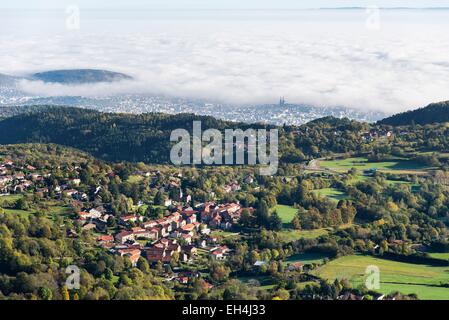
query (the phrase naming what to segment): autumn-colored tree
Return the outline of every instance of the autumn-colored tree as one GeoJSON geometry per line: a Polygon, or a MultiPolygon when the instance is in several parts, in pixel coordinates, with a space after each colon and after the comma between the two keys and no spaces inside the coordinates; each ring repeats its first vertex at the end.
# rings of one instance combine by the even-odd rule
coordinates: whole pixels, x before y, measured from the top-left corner
{"type": "Polygon", "coordinates": [[[64,286],[61,288],[61,292],[62,300],[70,300],[70,296],[68,290],[66,286],[64,286]]]}

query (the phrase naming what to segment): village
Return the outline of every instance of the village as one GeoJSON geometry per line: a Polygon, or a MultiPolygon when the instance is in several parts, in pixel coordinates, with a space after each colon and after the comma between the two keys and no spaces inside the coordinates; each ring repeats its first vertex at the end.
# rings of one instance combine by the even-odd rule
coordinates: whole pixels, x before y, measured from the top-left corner
{"type": "MultiPolygon", "coordinates": [[[[212,230],[231,230],[237,224],[244,209],[237,203],[218,204],[213,202],[207,202],[194,207],[170,206],[172,212],[163,218],[155,220],[149,220],[136,214],[127,214],[120,217],[119,225],[115,234],[102,234],[97,237],[97,244],[113,254],[128,258],[135,267],[141,257],[147,260],[150,265],[154,266],[158,265],[167,266],[180,262],[187,264],[193,264],[198,255],[199,251],[206,252],[208,257],[213,260],[226,260],[231,251],[227,246],[220,243],[218,237],[211,235],[212,230]]],[[[84,211],[80,211],[78,220],[82,223],[84,229],[101,229],[108,219],[108,213],[101,207],[84,211]]],[[[194,277],[198,277],[198,273],[192,272],[178,272],[174,274],[167,274],[167,281],[176,281],[182,284],[188,284],[194,277]]],[[[254,208],[247,208],[251,213],[254,208]]]]}
{"type": "MultiPolygon", "coordinates": [[[[216,237],[210,235],[212,229],[231,230],[239,220],[243,209],[238,203],[216,204],[211,202],[198,205],[194,208],[188,207],[173,207],[173,212],[161,219],[144,221],[144,217],[133,214],[128,214],[120,217],[120,231],[113,235],[100,235],[97,239],[99,245],[109,250],[111,253],[129,257],[134,266],[142,255],[151,264],[161,263],[168,264],[174,259],[184,262],[194,260],[199,248],[206,249],[214,260],[225,260],[230,251],[227,247],[219,244],[216,237]]],[[[107,221],[108,214],[101,208],[95,208],[79,212],[79,220],[83,222],[84,226],[88,226],[93,229],[107,221]]]]}
{"type": "MultiPolygon", "coordinates": [[[[96,235],[97,246],[106,250],[112,254],[128,258],[131,262],[132,266],[136,266],[140,258],[146,259],[150,265],[162,264],[164,266],[179,262],[192,264],[197,257],[199,249],[209,258],[215,260],[225,260],[231,252],[229,248],[221,243],[219,237],[213,235],[213,231],[231,231],[238,223],[244,209],[253,214],[254,208],[243,208],[238,202],[228,203],[207,202],[198,204],[193,207],[189,206],[191,196],[185,196],[183,202],[166,199],[163,204],[167,213],[164,217],[152,220],[137,213],[127,212],[121,215],[115,228],[108,228],[108,222],[113,215],[107,203],[94,207],[89,200],[101,189],[100,185],[90,194],[82,191],[80,187],[81,181],[77,176],[79,167],[72,168],[72,176],[76,177],[68,179],[49,189],[46,180],[50,178],[51,174],[30,165],[17,165],[13,161],[5,159],[0,164],[0,197],[21,194],[39,194],[48,197],[51,190],[51,196],[57,199],[68,199],[73,208],[81,208],[73,217],[73,221],[80,227],[82,231],[91,232],[96,235]]],[[[172,276],[168,279],[186,284],[191,280],[185,273],[179,273],[178,277],[172,276]]],[[[233,183],[224,187],[225,192],[240,190],[240,184],[233,183]]],[[[169,183],[161,188],[179,188],[178,184],[169,179],[169,183]]],[[[78,232],[73,229],[69,229],[67,235],[74,238],[78,237],[78,232]]],[[[147,177],[160,174],[160,172],[146,173],[136,172],[147,177]]]]}
{"type": "MultiPolygon", "coordinates": [[[[298,281],[312,286],[300,294],[301,298],[314,299],[323,281],[315,274],[330,263],[330,254],[311,251],[305,253],[302,246],[318,246],[319,237],[328,235],[329,229],[299,230],[292,229],[292,224],[275,231],[261,230],[258,245],[264,241],[269,244],[264,248],[250,248],[246,244],[257,237],[255,228],[245,222],[248,217],[256,217],[258,213],[253,202],[241,194],[248,191],[257,192],[265,189],[265,185],[247,171],[214,181],[218,186],[211,190],[205,186],[194,185],[198,189],[194,194],[185,182],[194,183],[195,177],[187,176],[185,171],[136,165],[127,167],[123,165],[97,167],[88,174],[89,167],[78,161],[63,162],[57,167],[21,158],[11,160],[0,157],[0,212],[10,215],[15,213],[24,216],[36,214],[57,221],[66,240],[81,243],[97,254],[119,261],[130,270],[151,270],[157,279],[183,294],[199,282],[206,291],[215,289],[231,274],[249,288],[275,288],[275,279],[282,277],[289,281],[298,281]],[[214,278],[214,268],[226,275],[221,278],[214,278]],[[229,268],[238,261],[245,267],[233,270],[229,268]],[[114,184],[122,188],[112,197],[108,197],[115,188],[114,184]],[[28,202],[28,208],[22,208],[21,200],[28,202]],[[305,239],[301,236],[310,234],[315,238],[305,239]],[[281,246],[275,246],[278,239],[282,239],[281,246]],[[204,189],[204,198],[198,197],[204,189]],[[247,250],[244,256],[241,248],[247,250]],[[133,188],[141,188],[135,193],[133,188]]],[[[412,249],[419,250],[414,242],[398,239],[392,239],[372,246],[372,255],[380,255],[387,250],[394,252],[412,249]]],[[[335,298],[343,300],[359,300],[365,298],[365,292],[348,290],[335,298]]],[[[279,205],[279,212],[291,222],[293,217],[292,213],[286,213],[286,209],[296,212],[294,207],[279,205]]],[[[382,300],[396,297],[377,293],[371,293],[372,298],[382,300]]],[[[111,271],[110,282],[115,283],[121,280],[118,274],[111,271]]],[[[292,177],[283,177],[279,180],[284,184],[293,184],[292,177]]],[[[363,171],[363,175],[376,174],[375,168],[363,171]]],[[[325,172],[315,178],[316,173],[311,174],[312,179],[323,179],[325,172]]],[[[353,259],[368,259],[353,254],[353,259]]]]}

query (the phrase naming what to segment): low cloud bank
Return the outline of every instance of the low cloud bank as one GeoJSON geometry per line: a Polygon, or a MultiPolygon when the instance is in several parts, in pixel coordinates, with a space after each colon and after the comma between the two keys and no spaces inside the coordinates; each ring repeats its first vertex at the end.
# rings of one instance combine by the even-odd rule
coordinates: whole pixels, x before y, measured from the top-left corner
{"type": "Polygon", "coordinates": [[[381,21],[380,30],[367,30],[362,17],[341,22],[327,21],[321,19],[274,21],[194,21],[172,22],[162,21],[120,28],[115,32],[105,32],[101,28],[57,35],[47,38],[37,35],[14,37],[0,36],[0,63],[3,73],[22,74],[46,70],[84,68],[106,69],[131,75],[136,80],[72,86],[24,80],[20,82],[20,88],[30,94],[46,96],[99,96],[129,94],[163,95],[237,104],[256,104],[277,102],[280,96],[285,96],[288,102],[321,106],[343,106],[361,109],[379,110],[391,113],[425,105],[431,102],[449,100],[449,40],[447,33],[449,22],[434,23],[428,16],[418,23],[389,17],[381,21]]]}

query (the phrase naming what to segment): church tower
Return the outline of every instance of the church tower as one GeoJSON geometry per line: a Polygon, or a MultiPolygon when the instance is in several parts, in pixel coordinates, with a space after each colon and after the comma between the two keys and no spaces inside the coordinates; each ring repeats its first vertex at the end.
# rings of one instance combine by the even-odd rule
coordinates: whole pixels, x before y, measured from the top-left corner
{"type": "Polygon", "coordinates": [[[285,104],[285,101],[284,97],[280,97],[279,105],[282,106],[286,105],[285,104]]]}

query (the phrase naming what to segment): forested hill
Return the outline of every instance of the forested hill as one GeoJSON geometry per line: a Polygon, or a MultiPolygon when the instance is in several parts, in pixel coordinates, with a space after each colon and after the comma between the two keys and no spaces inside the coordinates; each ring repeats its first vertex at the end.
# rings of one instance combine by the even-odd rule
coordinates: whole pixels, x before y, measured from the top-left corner
{"type": "MultiPolygon", "coordinates": [[[[5,119],[0,121],[0,144],[39,143],[52,143],[79,149],[101,159],[114,162],[119,161],[124,161],[168,164],[171,146],[170,137],[172,130],[182,128],[192,132],[192,124],[194,120],[202,120],[202,130],[213,128],[224,132],[224,129],[240,129],[245,130],[249,128],[257,129],[267,127],[261,124],[246,124],[222,121],[211,117],[183,114],[171,115],[155,113],[149,114],[128,114],[106,113],[85,109],[66,107],[48,107],[36,109],[30,107],[28,111],[5,119]]],[[[368,124],[350,120],[329,117],[306,124],[300,127],[279,127],[279,152],[283,163],[295,163],[302,162],[334,153],[357,152],[366,152],[368,147],[363,141],[361,133],[370,129],[368,124]]]]}
{"type": "Polygon", "coordinates": [[[386,118],[378,122],[381,124],[397,126],[411,125],[414,124],[424,125],[428,124],[449,122],[449,100],[444,102],[434,103],[426,107],[415,110],[402,113],[386,118]]]}
{"type": "Polygon", "coordinates": [[[32,112],[44,111],[49,106],[44,106],[32,105],[30,106],[14,106],[0,107],[0,120],[11,117],[16,116],[20,114],[32,112]]]}
{"type": "Polygon", "coordinates": [[[76,148],[87,152],[99,158],[110,161],[130,161],[135,162],[142,161],[148,163],[168,163],[170,153],[170,135],[172,130],[182,128],[192,132],[192,124],[194,120],[202,120],[202,130],[210,128],[221,129],[238,127],[245,130],[249,125],[224,122],[211,117],[197,116],[190,114],[169,115],[156,113],[135,115],[131,114],[103,113],[91,110],[67,107],[48,107],[40,111],[35,110],[4,119],[0,123],[0,144],[37,143],[53,143],[76,148]]]}

